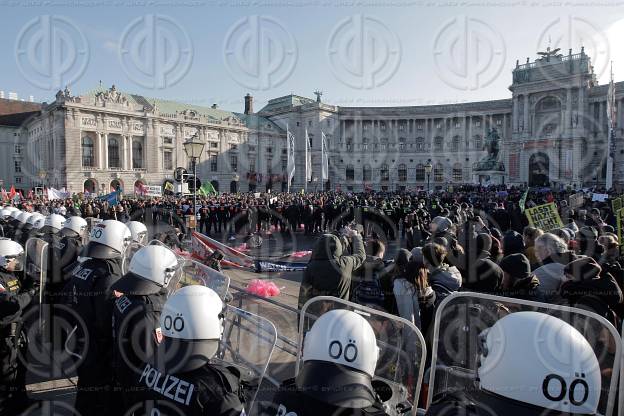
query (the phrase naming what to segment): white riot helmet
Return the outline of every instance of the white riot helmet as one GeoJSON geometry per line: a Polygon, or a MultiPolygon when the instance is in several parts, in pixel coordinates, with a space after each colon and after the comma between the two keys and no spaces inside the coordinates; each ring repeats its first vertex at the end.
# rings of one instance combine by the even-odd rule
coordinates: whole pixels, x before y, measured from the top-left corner
{"type": "Polygon", "coordinates": [[[87,257],[98,259],[110,259],[120,257],[131,242],[131,234],[126,225],[121,222],[114,220],[107,220],[95,225],[91,231],[88,244],[83,255],[87,257]]]}
{"type": "Polygon", "coordinates": [[[33,226],[34,229],[42,229],[45,225],[45,217],[38,217],[34,223],[33,226]]]}
{"type": "Polygon", "coordinates": [[[176,256],[172,251],[163,246],[151,245],[140,248],[132,257],[128,272],[112,286],[112,289],[125,294],[136,295],[146,295],[158,293],[162,288],[166,288],[171,280],[182,271],[176,256]]]}
{"type": "Polygon", "coordinates": [[[7,267],[14,258],[17,262],[12,267],[11,271],[21,271],[23,268],[23,258],[24,250],[20,244],[9,239],[2,238],[0,241],[0,268],[7,270],[7,267]]]}
{"type": "Polygon", "coordinates": [[[303,365],[297,377],[297,385],[322,401],[341,407],[364,408],[372,405],[375,401],[375,392],[371,383],[375,370],[379,354],[374,330],[364,317],[352,311],[344,310],[332,310],[322,315],[313,325],[305,338],[303,352],[303,365]],[[348,389],[343,388],[348,385],[348,389]]]}
{"type": "Polygon", "coordinates": [[[69,232],[73,232],[81,236],[82,236],[86,230],[88,226],[87,222],[84,218],[77,216],[73,216],[66,220],[63,226],[63,231],[66,236],[69,232]]]}
{"type": "Polygon", "coordinates": [[[19,220],[19,217],[22,213],[23,212],[17,209],[13,209],[15,210],[12,210],[11,215],[10,213],[11,218],[16,219],[14,220],[19,220]]]}
{"type": "Polygon", "coordinates": [[[13,212],[12,211],[5,208],[1,208],[3,209],[0,209],[0,219],[7,219],[7,218],[11,216],[9,215],[13,212]]]}
{"type": "Polygon", "coordinates": [[[44,221],[45,230],[43,231],[49,232],[56,233],[62,229],[66,220],[66,218],[58,214],[52,214],[45,217],[45,223],[44,221]]]}
{"type": "Polygon", "coordinates": [[[590,344],[577,329],[560,319],[543,313],[526,311],[509,314],[498,321],[490,328],[480,333],[481,347],[480,363],[478,374],[481,389],[511,400],[559,412],[575,414],[593,414],[597,412],[601,391],[601,370],[595,354],[590,344]],[[530,365],[522,365],[519,360],[530,365]]]}
{"type": "Polygon", "coordinates": [[[11,211],[11,212],[15,211],[19,211],[19,209],[13,206],[8,206],[4,208],[11,211]]]}
{"type": "Polygon", "coordinates": [[[146,225],[142,223],[137,221],[131,221],[126,224],[132,235],[132,240],[137,243],[142,244],[146,244],[147,240],[148,231],[146,225]]]}
{"type": "Polygon", "coordinates": [[[27,220],[34,214],[24,211],[22,211],[19,215],[17,219],[21,224],[25,224],[29,221],[27,220]]]}
{"type": "Polygon", "coordinates": [[[169,297],[164,305],[160,318],[160,325],[165,341],[166,352],[173,354],[168,365],[169,371],[184,372],[199,368],[205,364],[216,354],[223,331],[223,313],[224,305],[218,294],[211,289],[200,285],[189,285],[178,290],[169,297]]]}
{"type": "Polygon", "coordinates": [[[45,216],[39,213],[35,212],[36,213],[32,213],[32,215],[27,219],[26,223],[32,226],[34,226],[35,222],[39,219],[41,219],[45,218],[45,216]]]}

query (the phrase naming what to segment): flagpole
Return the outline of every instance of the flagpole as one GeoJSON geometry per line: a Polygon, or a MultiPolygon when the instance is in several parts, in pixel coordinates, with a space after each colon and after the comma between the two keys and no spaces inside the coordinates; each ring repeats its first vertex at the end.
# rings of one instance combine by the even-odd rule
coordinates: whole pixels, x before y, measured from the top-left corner
{"type": "Polygon", "coordinates": [[[290,181],[291,183],[290,176],[290,151],[291,153],[290,144],[290,138],[289,127],[287,123],[287,170],[286,174],[287,186],[287,193],[290,193],[290,181]]]}
{"type": "Polygon", "coordinates": [[[607,192],[611,189],[613,184],[613,151],[612,147],[614,143],[613,139],[614,131],[614,123],[615,121],[613,116],[614,108],[615,88],[614,90],[613,78],[612,61],[611,64],[611,78],[608,93],[607,114],[609,122],[609,128],[607,146],[607,160],[605,184],[607,192]]]}

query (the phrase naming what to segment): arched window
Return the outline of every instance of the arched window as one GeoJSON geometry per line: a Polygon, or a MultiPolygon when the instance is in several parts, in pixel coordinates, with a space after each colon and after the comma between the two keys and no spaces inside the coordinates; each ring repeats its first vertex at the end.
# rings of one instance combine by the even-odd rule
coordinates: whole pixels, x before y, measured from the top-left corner
{"type": "Polygon", "coordinates": [[[403,182],[407,180],[407,169],[405,164],[400,164],[398,167],[398,180],[403,182]]]}
{"type": "Polygon", "coordinates": [[[109,168],[121,168],[120,161],[119,142],[117,138],[113,137],[109,137],[108,142],[108,164],[109,168]]]}
{"type": "Polygon", "coordinates": [[[454,136],[452,140],[451,149],[454,152],[458,152],[460,148],[461,139],[460,136],[454,136]]]}
{"type": "Polygon", "coordinates": [[[381,181],[389,181],[389,169],[387,164],[382,164],[380,170],[381,181]]]}
{"type": "Polygon", "coordinates": [[[434,181],[437,182],[442,182],[444,179],[444,169],[442,163],[438,163],[434,165],[433,171],[434,181]]]}
{"type": "Polygon", "coordinates": [[[94,167],[94,143],[92,138],[88,136],[82,137],[82,167],[94,167]]]}
{"type": "Polygon", "coordinates": [[[372,179],[372,171],[370,165],[367,164],[363,166],[363,181],[366,182],[370,182],[372,179]]]}
{"type": "Polygon", "coordinates": [[[346,168],[346,180],[349,181],[353,181],[354,179],[354,169],[353,165],[348,165],[346,168]]]}
{"type": "Polygon", "coordinates": [[[425,151],[425,139],[421,137],[420,137],[416,139],[416,150],[417,152],[421,152],[425,151]]]}
{"type": "Polygon", "coordinates": [[[452,177],[454,182],[462,182],[463,180],[463,169],[461,164],[456,162],[453,166],[452,177]]]}
{"type": "Polygon", "coordinates": [[[362,150],[368,150],[368,138],[364,137],[363,139],[362,137],[362,150]]]}
{"type": "Polygon", "coordinates": [[[217,180],[213,180],[209,183],[211,183],[215,191],[219,192],[219,182],[217,180]]]}
{"type": "Polygon", "coordinates": [[[434,151],[443,151],[443,138],[439,136],[434,138],[434,151]]]}
{"type": "Polygon", "coordinates": [[[142,140],[138,139],[133,139],[132,144],[132,168],[143,169],[143,145],[142,140]]]}
{"type": "Polygon", "coordinates": [[[416,181],[424,181],[425,179],[425,169],[423,164],[422,163],[418,163],[416,167],[416,181]]]}

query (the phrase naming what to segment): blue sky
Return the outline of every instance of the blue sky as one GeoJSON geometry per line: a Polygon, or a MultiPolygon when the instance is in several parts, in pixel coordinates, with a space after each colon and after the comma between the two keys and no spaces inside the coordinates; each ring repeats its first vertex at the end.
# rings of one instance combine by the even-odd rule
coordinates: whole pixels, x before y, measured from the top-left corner
{"type": "MultiPolygon", "coordinates": [[[[114,83],[121,90],[145,95],[207,105],[217,103],[223,108],[241,112],[243,95],[248,92],[255,96],[257,110],[269,99],[291,93],[313,97],[313,90],[322,89],[324,102],[346,105],[415,105],[508,98],[512,70],[518,58],[522,62],[550,44],[561,48],[566,55],[570,47],[577,53],[582,43],[589,54],[595,54],[594,63],[602,82],[608,81],[608,61],[614,60],[615,80],[624,80],[624,53],[620,44],[624,36],[624,7],[618,2],[583,2],[581,7],[558,6],[537,1],[441,2],[390,0],[350,1],[306,0],[149,2],[125,2],[75,1],[68,7],[54,0],[23,6],[21,1],[0,0],[0,49],[3,63],[0,79],[0,90],[17,92],[21,98],[34,95],[36,100],[51,101],[56,89],[35,86],[28,65],[42,60],[39,41],[41,16],[53,15],[70,24],[61,24],[61,35],[47,35],[68,40],[71,47],[86,39],[88,53],[81,55],[71,83],[72,92],[82,92],[97,87],[100,79],[105,87],[114,83]],[[132,62],[149,62],[149,67],[179,59],[166,74],[164,84],[155,88],[145,83],[154,79],[152,74],[137,76],[132,62]],[[236,67],[260,58],[256,72],[274,74],[264,86],[255,73],[245,78],[236,67]],[[165,22],[160,36],[148,36],[146,15],[156,16],[156,25],[165,22]],[[125,42],[126,47],[126,63],[121,62],[119,48],[125,42]],[[156,58],[146,58],[147,48],[155,53],[156,58]]],[[[63,67],[66,57],[53,57],[53,66],[63,67]]]]}

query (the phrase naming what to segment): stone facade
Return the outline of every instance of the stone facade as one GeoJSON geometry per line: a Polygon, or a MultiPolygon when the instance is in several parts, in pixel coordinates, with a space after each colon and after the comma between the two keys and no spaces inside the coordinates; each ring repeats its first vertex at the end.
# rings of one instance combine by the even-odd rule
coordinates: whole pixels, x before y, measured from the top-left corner
{"type": "MultiPolygon", "coordinates": [[[[547,50],[536,61],[514,67],[510,99],[445,105],[396,107],[339,107],[323,103],[319,92],[316,99],[290,95],[273,99],[257,113],[253,113],[252,96],[245,96],[245,112],[239,113],[149,98],[120,92],[113,86],[74,97],[68,90],[58,92],[53,103],[44,105],[13,131],[25,147],[31,174],[45,177],[38,180],[49,186],[64,187],[73,192],[88,190],[107,192],[118,186],[131,194],[136,184],[160,185],[173,180],[173,169],[179,166],[190,168],[182,143],[194,134],[207,144],[197,168],[199,179],[212,182],[219,191],[285,191],[287,131],[295,136],[296,172],[290,189],[311,191],[324,189],[361,190],[410,190],[449,186],[463,183],[488,182],[492,179],[473,169],[484,155],[483,144],[493,128],[502,140],[500,161],[505,165],[505,183],[538,186],[588,186],[604,183],[608,127],[606,116],[607,85],[597,85],[590,58],[583,50],[574,55],[570,49],[566,56],[547,50]],[[329,179],[324,184],[321,175],[321,148],[323,135],[326,139],[329,161],[329,179]],[[312,165],[311,181],[306,181],[305,167],[306,136],[309,140],[312,165]],[[428,176],[424,167],[428,162],[434,167],[428,176]]],[[[616,83],[617,119],[614,183],[621,188],[624,177],[623,115],[624,83],[616,83]]]]}

